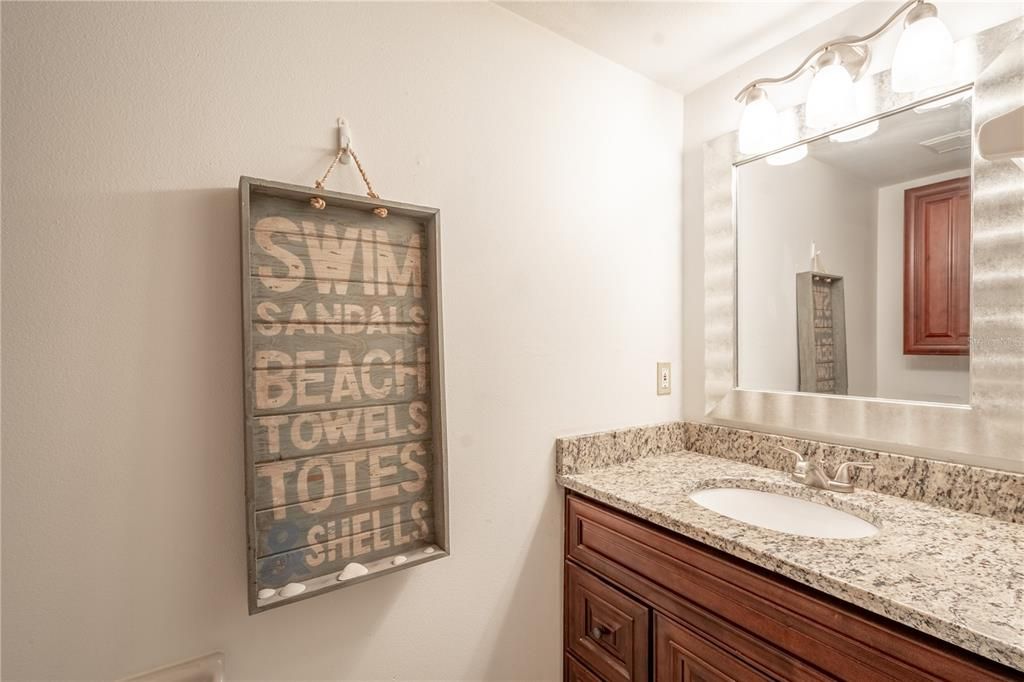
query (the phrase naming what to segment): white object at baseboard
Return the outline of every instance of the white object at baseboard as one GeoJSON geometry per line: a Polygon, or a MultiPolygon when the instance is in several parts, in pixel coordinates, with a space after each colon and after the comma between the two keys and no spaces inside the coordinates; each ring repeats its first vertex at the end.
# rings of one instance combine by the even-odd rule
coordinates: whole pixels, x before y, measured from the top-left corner
{"type": "Polygon", "coordinates": [[[144,681],[151,682],[224,682],[224,653],[216,652],[201,657],[169,665],[124,679],[122,682],[144,681]]]}

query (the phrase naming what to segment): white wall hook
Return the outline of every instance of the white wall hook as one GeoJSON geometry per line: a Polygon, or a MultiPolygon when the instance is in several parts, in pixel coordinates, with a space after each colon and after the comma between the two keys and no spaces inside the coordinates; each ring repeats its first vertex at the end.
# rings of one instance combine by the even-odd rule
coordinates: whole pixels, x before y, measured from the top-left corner
{"type": "Polygon", "coordinates": [[[816,243],[812,241],[810,253],[811,255],[811,259],[810,267],[812,272],[820,272],[824,271],[824,267],[821,262],[821,250],[817,248],[816,243]]]}
{"type": "Polygon", "coordinates": [[[340,163],[345,164],[349,163],[351,156],[348,150],[350,149],[352,143],[350,130],[347,121],[340,116],[337,120],[338,128],[338,150],[347,150],[339,158],[340,163]]]}

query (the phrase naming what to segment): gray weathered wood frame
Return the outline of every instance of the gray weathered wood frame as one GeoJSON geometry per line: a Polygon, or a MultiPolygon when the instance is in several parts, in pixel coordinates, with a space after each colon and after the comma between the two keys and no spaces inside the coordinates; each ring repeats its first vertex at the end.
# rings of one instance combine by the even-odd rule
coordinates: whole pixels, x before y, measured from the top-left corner
{"type": "Polygon", "coordinates": [[[799,391],[807,391],[809,386],[817,386],[817,343],[814,324],[815,316],[815,308],[813,292],[814,280],[819,278],[828,280],[830,286],[833,327],[833,351],[835,394],[844,396],[848,391],[844,280],[842,276],[810,271],[796,274],[797,328],[799,383],[799,391]]]}
{"type": "MultiPolygon", "coordinates": [[[[964,463],[1024,472],[1024,204],[1024,186],[1019,168],[1010,160],[992,161],[980,156],[977,143],[978,129],[984,122],[1024,104],[1024,18],[1018,18],[958,41],[956,48],[971,68],[948,92],[915,101],[913,95],[893,93],[888,70],[868,77],[872,99],[867,117],[842,128],[846,129],[973,87],[972,214],[971,404],[955,405],[857,397],[743,389],[737,386],[736,166],[765,156],[744,157],[738,153],[736,131],[719,137],[704,144],[705,322],[705,412],[707,421],[746,426],[964,463]]],[[[802,105],[781,114],[792,118],[803,139],[791,146],[818,140],[837,131],[813,132],[805,125],[802,105]]]]}
{"type": "Polygon", "coordinates": [[[420,554],[399,565],[386,565],[364,576],[338,582],[334,572],[306,581],[306,591],[294,597],[275,599],[269,603],[258,604],[257,593],[255,507],[254,503],[255,467],[250,429],[245,426],[245,482],[246,502],[248,606],[250,614],[303,600],[326,592],[360,583],[373,578],[449,556],[451,552],[448,499],[445,392],[439,209],[311,188],[242,176],[239,182],[242,246],[242,313],[244,380],[243,395],[246,418],[253,413],[251,382],[253,361],[250,259],[250,198],[255,193],[307,202],[313,196],[323,198],[327,205],[360,210],[370,215],[375,207],[386,207],[391,215],[405,216],[423,222],[426,239],[426,285],[429,323],[430,391],[430,416],[432,432],[434,544],[438,549],[429,555],[420,554]]]}

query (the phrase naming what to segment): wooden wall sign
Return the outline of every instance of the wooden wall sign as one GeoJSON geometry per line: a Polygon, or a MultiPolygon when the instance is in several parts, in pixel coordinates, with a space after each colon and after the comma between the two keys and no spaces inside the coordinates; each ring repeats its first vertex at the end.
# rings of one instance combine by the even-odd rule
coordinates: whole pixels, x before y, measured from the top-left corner
{"type": "Polygon", "coordinates": [[[248,549],[249,611],[253,613],[449,554],[437,210],[243,177],[240,181],[242,245],[246,498],[248,549]],[[326,200],[323,210],[310,206],[312,196],[326,200]],[[387,218],[374,216],[374,207],[387,207],[387,218]]]}
{"type": "Polygon", "coordinates": [[[806,392],[846,395],[848,391],[844,286],[842,276],[816,272],[803,272],[796,275],[797,302],[797,326],[799,381],[799,391],[806,392]]]}

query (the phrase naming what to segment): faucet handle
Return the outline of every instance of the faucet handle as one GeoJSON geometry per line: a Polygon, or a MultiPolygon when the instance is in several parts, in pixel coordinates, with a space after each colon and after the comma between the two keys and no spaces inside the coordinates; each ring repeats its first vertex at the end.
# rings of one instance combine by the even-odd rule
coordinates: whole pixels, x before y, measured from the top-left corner
{"type": "Polygon", "coordinates": [[[796,462],[794,468],[793,474],[801,476],[806,474],[809,462],[809,461],[804,455],[797,451],[783,446],[777,446],[779,450],[786,452],[796,457],[796,462]]]}
{"type": "Polygon", "coordinates": [[[845,485],[851,484],[850,477],[850,471],[856,468],[874,470],[874,465],[864,462],[847,462],[840,465],[836,471],[835,475],[832,480],[833,483],[845,485]]]}
{"type": "Polygon", "coordinates": [[[807,460],[803,454],[795,450],[788,448],[784,446],[777,446],[779,450],[781,450],[793,455],[797,458],[797,462],[806,462],[807,460]]]}

